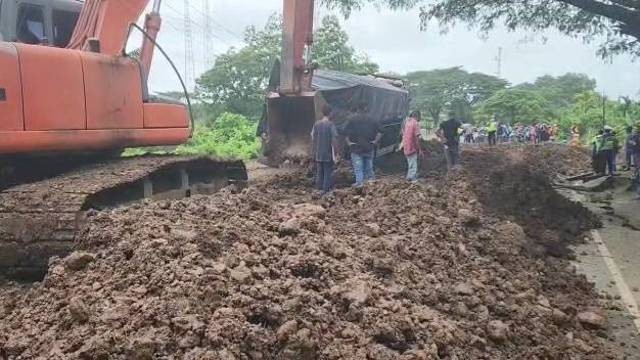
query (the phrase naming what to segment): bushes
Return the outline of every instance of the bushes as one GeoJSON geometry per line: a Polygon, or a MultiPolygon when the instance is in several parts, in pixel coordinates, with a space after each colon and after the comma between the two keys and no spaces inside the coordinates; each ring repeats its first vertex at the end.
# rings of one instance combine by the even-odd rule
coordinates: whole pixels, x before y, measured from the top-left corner
{"type": "Polygon", "coordinates": [[[209,155],[247,160],[257,157],[261,151],[261,141],[256,135],[257,123],[253,122],[241,115],[225,112],[216,118],[202,119],[197,120],[193,135],[189,142],[176,148],[164,147],[130,148],[125,150],[122,157],[132,157],[152,154],[159,155],[173,154],[182,155],[209,155]]]}
{"type": "Polygon", "coordinates": [[[232,157],[244,159],[249,159],[257,157],[260,152],[261,146],[259,138],[256,137],[256,132],[257,124],[252,122],[245,117],[241,115],[225,112],[218,117],[213,121],[209,121],[197,124],[195,129],[193,138],[186,144],[178,147],[175,152],[181,155],[212,155],[224,157],[232,157]]]}

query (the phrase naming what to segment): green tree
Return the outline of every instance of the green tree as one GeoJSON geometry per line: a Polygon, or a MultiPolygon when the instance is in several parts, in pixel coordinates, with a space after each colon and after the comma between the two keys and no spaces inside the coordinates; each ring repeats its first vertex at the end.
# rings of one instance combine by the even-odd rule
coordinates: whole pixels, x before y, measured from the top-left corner
{"type": "Polygon", "coordinates": [[[537,78],[534,83],[519,84],[516,88],[526,90],[533,91],[544,97],[549,102],[550,110],[557,116],[561,115],[561,112],[572,106],[575,101],[575,97],[579,94],[596,90],[596,81],[585,74],[569,73],[558,77],[548,75],[537,78]]]}
{"type": "Polygon", "coordinates": [[[640,56],[640,2],[636,0],[530,0],[524,1],[502,0],[324,0],[323,2],[330,7],[341,9],[346,15],[368,3],[383,4],[393,8],[407,8],[420,6],[423,27],[431,20],[437,20],[443,29],[460,22],[465,22],[486,32],[501,23],[511,30],[521,28],[537,31],[550,28],[554,28],[570,36],[582,36],[587,42],[599,35],[604,35],[605,41],[600,48],[600,54],[606,56],[610,54],[627,52],[640,56]]]}
{"type": "Polygon", "coordinates": [[[314,35],[313,59],[321,68],[354,73],[375,73],[379,71],[378,65],[370,61],[366,55],[357,55],[353,47],[349,45],[349,36],[342,28],[339,19],[335,16],[331,15],[323,18],[321,25],[314,35]]]}
{"type": "Polygon", "coordinates": [[[197,81],[197,87],[198,97],[211,107],[222,107],[227,111],[242,114],[254,118],[259,116],[264,98],[264,93],[267,86],[268,78],[272,65],[279,56],[281,40],[281,21],[279,17],[271,16],[263,30],[258,30],[252,25],[245,30],[245,46],[240,49],[231,49],[217,58],[213,68],[203,74],[197,81]]]}
{"type": "Polygon", "coordinates": [[[505,80],[489,75],[478,73],[469,73],[459,67],[453,68],[413,72],[405,75],[409,85],[414,106],[428,114],[437,127],[444,111],[453,111],[457,117],[466,122],[472,121],[472,113],[475,106],[489,98],[498,91],[503,89],[509,84],[505,80]]]}
{"type": "Polygon", "coordinates": [[[517,89],[506,89],[498,92],[483,103],[478,110],[478,115],[485,121],[495,115],[499,121],[514,124],[518,123],[529,124],[548,121],[550,116],[547,100],[536,92],[517,89]]]}
{"type": "MultiPolygon", "coordinates": [[[[245,46],[239,49],[232,49],[217,58],[214,67],[201,76],[197,81],[197,90],[198,96],[214,114],[226,111],[242,114],[252,119],[256,119],[261,115],[264,98],[273,64],[280,57],[282,37],[282,18],[273,14],[263,29],[259,30],[250,26],[245,32],[245,46]]],[[[365,55],[359,54],[348,44],[348,37],[335,16],[327,16],[315,34],[314,57],[322,69],[336,70],[355,73],[370,73],[378,71],[378,66],[365,55]]]]}

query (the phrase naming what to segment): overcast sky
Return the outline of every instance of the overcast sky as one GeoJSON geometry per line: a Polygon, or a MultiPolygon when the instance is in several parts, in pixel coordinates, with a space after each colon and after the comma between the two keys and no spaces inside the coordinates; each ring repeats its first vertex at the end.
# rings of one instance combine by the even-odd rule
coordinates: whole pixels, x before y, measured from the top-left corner
{"type": "MultiPolygon", "coordinates": [[[[610,61],[604,61],[596,55],[597,44],[585,44],[579,39],[568,38],[553,31],[533,36],[526,32],[511,33],[501,29],[491,32],[487,38],[480,37],[477,32],[461,25],[443,36],[435,25],[425,32],[420,31],[418,11],[400,12],[370,7],[354,14],[342,23],[350,37],[351,43],[358,51],[367,53],[384,71],[403,72],[461,66],[467,70],[494,74],[498,72],[497,57],[499,48],[503,47],[502,64],[502,76],[514,84],[533,80],[544,74],[559,75],[569,72],[583,72],[597,80],[599,90],[614,98],[625,95],[640,98],[640,62],[633,62],[629,56],[619,56],[610,61]]],[[[217,54],[225,52],[230,46],[242,46],[241,38],[244,28],[249,25],[263,26],[271,13],[281,12],[282,0],[209,0],[213,36],[206,42],[204,38],[204,0],[189,0],[196,76],[207,68],[217,54]]],[[[163,7],[164,26],[160,40],[183,74],[185,70],[184,29],[184,5],[182,0],[164,0],[163,7]]],[[[151,90],[165,90],[178,88],[177,81],[173,79],[166,65],[158,61],[151,79],[151,90]]],[[[318,16],[329,14],[327,10],[320,9],[318,16]]]]}

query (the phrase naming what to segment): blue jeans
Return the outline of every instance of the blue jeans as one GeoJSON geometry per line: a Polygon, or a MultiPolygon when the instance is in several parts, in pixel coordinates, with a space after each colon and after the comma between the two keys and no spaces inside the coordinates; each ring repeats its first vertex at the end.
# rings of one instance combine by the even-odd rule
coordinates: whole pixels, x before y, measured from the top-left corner
{"type": "Polygon", "coordinates": [[[325,162],[317,161],[316,164],[316,189],[324,191],[322,192],[327,193],[331,191],[333,187],[332,178],[333,177],[334,163],[330,161],[325,162]]]}
{"type": "Polygon", "coordinates": [[[634,157],[635,155],[633,151],[629,149],[627,149],[626,152],[626,165],[629,169],[634,165],[635,161],[634,157]]]}
{"type": "Polygon", "coordinates": [[[374,152],[363,154],[351,153],[351,157],[353,170],[356,180],[355,185],[358,186],[362,186],[364,183],[366,181],[375,179],[375,175],[373,167],[374,152]]]}
{"type": "Polygon", "coordinates": [[[603,150],[604,155],[606,160],[607,166],[608,171],[609,175],[614,175],[616,171],[616,152],[613,150],[603,150]]]}
{"type": "Polygon", "coordinates": [[[407,176],[407,180],[410,181],[416,181],[418,176],[418,154],[414,154],[412,155],[408,155],[406,156],[408,167],[407,176]]]}

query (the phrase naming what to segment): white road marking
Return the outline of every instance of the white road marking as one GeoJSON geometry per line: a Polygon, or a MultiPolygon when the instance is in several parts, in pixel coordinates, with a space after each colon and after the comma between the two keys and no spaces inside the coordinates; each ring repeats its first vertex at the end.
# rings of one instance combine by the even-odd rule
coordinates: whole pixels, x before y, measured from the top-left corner
{"type": "Polygon", "coordinates": [[[638,304],[634,296],[624,278],[619,268],[615,262],[610,252],[606,246],[598,230],[592,230],[592,236],[596,243],[598,249],[615,283],[622,300],[629,313],[634,317],[633,322],[638,332],[640,333],[640,309],[638,308],[638,304]]]}

